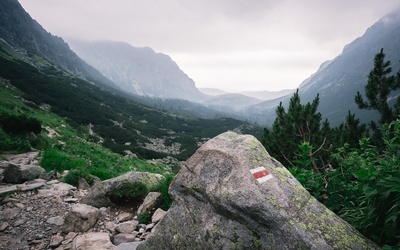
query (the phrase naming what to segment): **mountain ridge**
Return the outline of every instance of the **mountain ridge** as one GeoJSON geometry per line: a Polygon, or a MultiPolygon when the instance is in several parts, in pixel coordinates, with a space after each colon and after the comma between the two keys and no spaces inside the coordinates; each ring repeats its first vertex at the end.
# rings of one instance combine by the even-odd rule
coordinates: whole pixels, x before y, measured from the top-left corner
{"type": "Polygon", "coordinates": [[[97,41],[87,42],[70,39],[69,43],[71,47],[81,58],[101,72],[104,76],[113,81],[121,88],[128,92],[138,95],[145,96],[159,97],[163,98],[184,99],[198,102],[206,98],[206,95],[201,92],[196,88],[193,80],[179,68],[179,66],[167,55],[161,53],[157,53],[152,49],[148,47],[139,48],[124,42],[108,41],[97,41]]]}
{"type": "MultiPolygon", "coordinates": [[[[374,66],[373,62],[375,54],[380,52],[383,47],[386,56],[385,60],[391,61],[394,74],[400,70],[400,11],[390,13],[379,20],[366,30],[364,34],[345,46],[340,54],[332,60],[322,63],[319,69],[313,74],[302,82],[298,88],[301,99],[303,103],[310,102],[319,94],[320,100],[319,110],[324,118],[328,119],[332,126],[336,126],[343,122],[349,110],[357,116],[363,123],[378,119],[377,111],[360,110],[356,104],[354,98],[357,92],[364,93],[364,89],[368,79],[368,75],[374,66]]],[[[275,118],[275,109],[281,101],[284,107],[288,107],[290,96],[280,98],[264,102],[254,105],[247,109],[247,113],[253,117],[258,117],[258,123],[271,126],[275,118]]],[[[399,94],[396,91],[393,96],[399,94]]]]}
{"type": "MultiPolygon", "coordinates": [[[[96,82],[104,87],[118,88],[116,85],[104,77],[95,69],[87,64],[74,53],[70,49],[68,45],[61,37],[55,36],[48,32],[24,10],[20,3],[16,0],[2,0],[0,7],[0,37],[4,39],[9,45],[20,49],[22,48],[26,51],[20,50],[19,53],[31,53],[44,58],[53,64],[67,71],[80,76],[90,81],[96,82]]],[[[34,61],[30,61],[32,65],[36,63],[34,61]]],[[[35,67],[40,67],[40,64],[36,64],[35,67]]]]}
{"type": "MultiPolygon", "coordinates": [[[[0,20],[5,20],[4,16],[15,14],[12,18],[0,23],[1,32],[0,41],[0,78],[18,89],[23,93],[22,98],[34,108],[39,109],[43,107],[66,119],[69,124],[75,128],[85,130],[88,126],[97,135],[95,141],[116,153],[123,154],[127,150],[133,152],[139,157],[149,159],[159,159],[170,156],[183,160],[192,155],[202,142],[206,139],[228,130],[240,130],[247,133],[258,134],[260,130],[248,123],[230,118],[218,117],[212,120],[174,114],[141,103],[137,96],[119,90],[103,84],[93,79],[88,80],[80,71],[76,74],[60,65],[53,64],[50,60],[51,54],[34,54],[42,50],[33,50],[36,43],[27,45],[28,41],[23,41],[17,37],[22,46],[11,40],[7,34],[25,35],[24,31],[36,23],[22,8],[15,0],[5,0],[0,6],[2,11],[8,9],[7,15],[3,15],[0,20]],[[8,25],[9,20],[14,20],[22,26],[8,25]]],[[[44,40],[42,46],[49,46],[58,53],[59,58],[63,58],[65,49],[69,48],[66,44],[58,51],[60,47],[54,46],[54,38],[39,27],[39,30],[44,32],[48,35],[38,37],[44,40]]],[[[72,52],[68,50],[66,56],[71,56],[78,59],[77,63],[85,63],[72,52]]],[[[31,31],[32,36],[36,39],[37,34],[31,31]]]]}

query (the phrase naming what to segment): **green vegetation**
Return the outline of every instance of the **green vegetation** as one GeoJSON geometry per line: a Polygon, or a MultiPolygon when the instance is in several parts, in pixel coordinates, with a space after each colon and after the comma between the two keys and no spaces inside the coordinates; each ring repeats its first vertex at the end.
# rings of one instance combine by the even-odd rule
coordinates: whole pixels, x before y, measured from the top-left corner
{"type": "Polygon", "coordinates": [[[369,75],[366,91],[367,101],[358,92],[355,99],[360,109],[376,109],[382,117],[378,123],[373,122],[369,124],[370,132],[365,124],[361,124],[354,114],[349,113],[345,122],[336,128],[330,128],[327,121],[321,124],[321,114],[317,112],[319,96],[311,103],[302,105],[297,91],[292,98],[287,112],[281,105],[276,109],[277,117],[271,129],[264,129],[263,143],[270,154],[286,164],[291,172],[313,196],[369,238],[386,249],[400,248],[400,121],[399,117],[400,97],[396,97],[397,101],[393,106],[389,105],[389,97],[392,92],[400,88],[400,72],[395,75],[391,75],[390,62],[384,62],[385,55],[382,50],[375,57],[375,63],[374,68],[369,75]]]}
{"type": "Polygon", "coordinates": [[[126,204],[130,203],[131,204],[138,200],[142,201],[150,191],[148,187],[144,184],[141,182],[125,182],[117,189],[119,190],[114,190],[108,193],[107,196],[111,198],[109,199],[115,203],[121,204],[126,204]]]}
{"type": "Polygon", "coordinates": [[[83,177],[90,185],[96,177],[103,180],[118,176],[129,171],[143,171],[165,175],[165,180],[156,187],[127,186],[112,196],[116,199],[131,199],[125,194],[137,194],[141,197],[149,191],[160,191],[164,198],[163,209],[169,208],[173,204],[168,192],[169,185],[180,167],[161,164],[150,164],[145,159],[162,158],[171,154],[146,148],[145,144],[162,137],[166,146],[180,145],[180,153],[171,156],[183,161],[192,155],[200,143],[223,132],[241,127],[244,133],[258,134],[257,129],[247,123],[229,118],[222,118],[211,120],[173,114],[141,104],[145,102],[116,90],[105,89],[52,65],[42,58],[30,53],[26,54],[40,66],[35,67],[21,60],[22,57],[6,44],[0,42],[0,152],[18,153],[36,150],[41,152],[41,166],[47,171],[69,171],[63,180],[73,185],[78,185],[78,181],[83,177]],[[137,157],[122,157],[126,150],[133,152],[137,157]]]}
{"type": "Polygon", "coordinates": [[[151,216],[149,212],[145,212],[143,213],[142,213],[138,215],[138,219],[140,224],[147,224],[151,222],[151,216]]]}
{"type": "Polygon", "coordinates": [[[90,135],[86,127],[79,126],[75,128],[69,125],[66,119],[59,116],[47,110],[46,106],[33,105],[22,98],[22,92],[12,86],[9,82],[0,79],[0,107],[1,121],[17,120],[28,121],[34,121],[34,124],[40,124],[44,128],[39,131],[27,125],[18,127],[20,132],[16,133],[0,126],[0,152],[8,152],[17,153],[26,152],[32,150],[38,150],[42,152],[40,165],[48,171],[54,170],[60,172],[66,170],[70,170],[69,174],[65,177],[65,181],[76,186],[80,177],[85,178],[90,184],[93,180],[93,176],[96,176],[103,180],[108,179],[129,171],[144,171],[166,175],[172,174],[171,170],[172,166],[166,166],[162,164],[150,164],[146,160],[137,158],[125,158],[118,154],[112,152],[96,142],[100,141],[99,137],[95,135],[90,135]],[[28,131],[39,132],[33,137],[29,135],[28,131]]]}
{"type": "Polygon", "coordinates": [[[87,127],[91,125],[93,131],[104,140],[102,145],[116,153],[122,154],[125,150],[129,150],[139,156],[148,159],[165,157],[169,153],[159,152],[146,148],[145,144],[150,143],[150,139],[161,138],[166,140],[170,145],[174,142],[180,144],[180,152],[172,156],[180,160],[185,160],[193,154],[198,147],[198,143],[205,138],[211,138],[223,132],[241,127],[243,132],[257,135],[258,128],[244,122],[229,118],[221,118],[212,120],[174,115],[139,103],[139,99],[116,90],[112,92],[101,88],[78,77],[60,70],[49,64],[42,63],[40,70],[12,56],[8,52],[3,52],[9,57],[0,56],[0,77],[8,80],[10,84],[20,90],[22,97],[30,102],[32,106],[45,104],[55,113],[61,117],[65,117],[67,122],[76,129],[81,126],[87,127]]]}

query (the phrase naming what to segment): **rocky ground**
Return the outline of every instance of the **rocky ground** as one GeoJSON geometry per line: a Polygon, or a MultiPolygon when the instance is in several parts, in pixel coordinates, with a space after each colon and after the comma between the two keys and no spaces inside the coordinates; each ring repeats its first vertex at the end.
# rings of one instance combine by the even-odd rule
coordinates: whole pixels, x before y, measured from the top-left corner
{"type": "MultiPolygon", "coordinates": [[[[110,243],[108,249],[134,249],[138,242],[145,240],[150,234],[155,223],[140,225],[136,215],[137,207],[121,206],[114,206],[95,208],[80,204],[81,199],[87,194],[88,190],[80,189],[54,179],[48,181],[37,179],[23,184],[7,184],[0,181],[0,249],[56,249],[60,250],[67,249],[87,249],[74,242],[78,237],[90,233],[104,233],[97,235],[105,236],[110,243]],[[87,224],[86,217],[83,222],[67,225],[66,219],[73,210],[87,210],[93,209],[97,214],[88,216],[97,218],[93,223],[87,230],[78,227],[77,224],[87,224]]],[[[85,217],[85,213],[90,214],[86,211],[79,211],[81,217],[85,217]]],[[[3,160],[2,165],[7,165],[3,160]]]]}

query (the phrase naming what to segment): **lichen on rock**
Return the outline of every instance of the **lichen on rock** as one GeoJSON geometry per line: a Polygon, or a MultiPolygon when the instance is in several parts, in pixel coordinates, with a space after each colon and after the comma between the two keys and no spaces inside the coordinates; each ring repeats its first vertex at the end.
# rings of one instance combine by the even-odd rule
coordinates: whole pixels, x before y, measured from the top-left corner
{"type": "Polygon", "coordinates": [[[170,186],[170,193],[174,200],[173,205],[159,224],[155,233],[144,243],[140,245],[138,249],[173,249],[335,249],[376,249],[376,245],[367,239],[310,195],[283,165],[270,156],[255,137],[247,135],[240,135],[233,132],[227,132],[208,141],[186,162],[170,186]]]}

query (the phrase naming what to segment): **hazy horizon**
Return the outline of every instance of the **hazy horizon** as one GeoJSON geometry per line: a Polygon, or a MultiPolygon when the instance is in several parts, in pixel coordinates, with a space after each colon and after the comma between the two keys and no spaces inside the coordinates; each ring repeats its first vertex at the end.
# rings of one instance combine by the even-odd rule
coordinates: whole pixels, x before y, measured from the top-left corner
{"type": "Polygon", "coordinates": [[[147,1],[118,0],[112,2],[105,0],[87,0],[83,2],[78,0],[63,1],[59,0],[19,0],[24,9],[49,32],[67,40],[71,38],[90,41],[105,40],[126,42],[135,47],[149,47],[158,52],[169,55],[188,76],[194,80],[197,88],[215,88],[231,92],[254,91],[274,91],[297,88],[301,82],[317,71],[321,64],[338,56],[345,46],[364,34],[366,30],[386,14],[400,8],[400,2],[396,0],[338,1],[323,2],[316,0],[308,0],[300,2],[271,0],[265,1],[255,1],[250,4],[243,0],[233,2],[225,0],[215,1],[188,2],[183,0],[147,1]]]}

